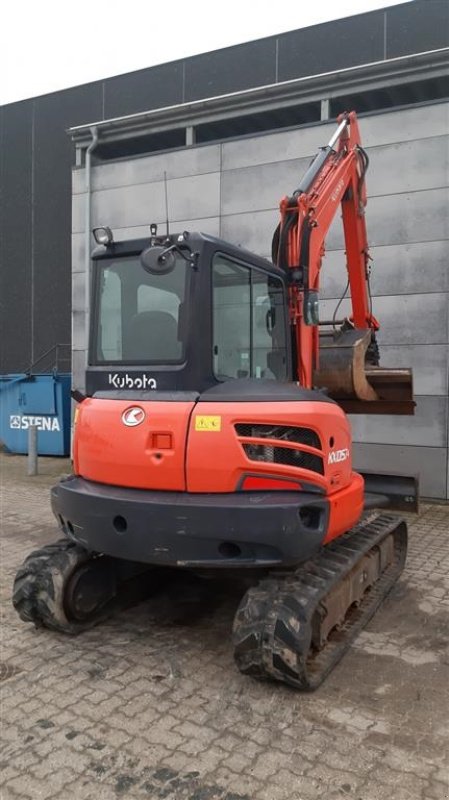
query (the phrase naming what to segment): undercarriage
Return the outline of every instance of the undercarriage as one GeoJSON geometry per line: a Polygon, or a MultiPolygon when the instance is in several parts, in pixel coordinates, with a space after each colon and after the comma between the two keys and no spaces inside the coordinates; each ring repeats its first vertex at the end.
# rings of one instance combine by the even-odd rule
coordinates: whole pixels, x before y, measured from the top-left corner
{"type": "MultiPolygon", "coordinates": [[[[313,690],[317,688],[369,620],[400,575],[405,562],[407,542],[407,525],[396,517],[372,513],[352,530],[318,552],[316,556],[296,568],[258,571],[262,578],[244,594],[234,619],[233,638],[236,664],[241,672],[263,680],[278,680],[301,690],[313,690]]],[[[68,539],[64,539],[30,554],[17,573],[14,586],[13,603],[21,618],[36,625],[72,635],[91,628],[118,611],[157,593],[167,582],[167,570],[163,567],[154,567],[91,552],[68,539]]]]}

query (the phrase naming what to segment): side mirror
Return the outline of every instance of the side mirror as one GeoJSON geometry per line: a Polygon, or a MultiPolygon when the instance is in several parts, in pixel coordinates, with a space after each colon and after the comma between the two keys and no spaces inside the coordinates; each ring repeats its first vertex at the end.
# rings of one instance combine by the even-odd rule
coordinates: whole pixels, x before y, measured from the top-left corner
{"type": "Polygon", "coordinates": [[[140,257],[140,261],[144,269],[154,275],[163,275],[172,271],[175,265],[176,258],[173,252],[170,248],[159,246],[154,246],[148,248],[141,253],[140,257]]]}

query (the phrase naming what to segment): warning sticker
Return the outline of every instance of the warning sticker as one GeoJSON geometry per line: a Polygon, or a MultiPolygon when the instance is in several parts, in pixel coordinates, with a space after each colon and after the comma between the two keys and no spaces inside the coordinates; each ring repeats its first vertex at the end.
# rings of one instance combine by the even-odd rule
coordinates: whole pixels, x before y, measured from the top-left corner
{"type": "Polygon", "coordinates": [[[195,418],[195,430],[200,431],[219,432],[221,429],[221,416],[201,415],[197,415],[195,418]]]}

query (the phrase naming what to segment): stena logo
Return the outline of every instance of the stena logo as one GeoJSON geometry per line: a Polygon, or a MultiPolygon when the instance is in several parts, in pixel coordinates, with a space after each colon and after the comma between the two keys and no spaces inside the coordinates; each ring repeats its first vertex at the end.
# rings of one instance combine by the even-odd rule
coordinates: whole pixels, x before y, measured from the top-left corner
{"type": "Polygon", "coordinates": [[[58,418],[54,416],[42,416],[20,415],[10,415],[10,423],[9,427],[14,430],[26,430],[31,426],[36,426],[39,431],[60,432],[61,428],[58,418]]]}
{"type": "Polygon", "coordinates": [[[347,460],[350,456],[349,450],[346,448],[338,450],[330,451],[328,458],[328,464],[333,464],[341,462],[347,460]]]}
{"type": "Polygon", "coordinates": [[[130,427],[134,427],[142,423],[145,418],[145,414],[144,410],[140,407],[132,407],[125,410],[122,415],[122,421],[126,426],[130,427]]]}

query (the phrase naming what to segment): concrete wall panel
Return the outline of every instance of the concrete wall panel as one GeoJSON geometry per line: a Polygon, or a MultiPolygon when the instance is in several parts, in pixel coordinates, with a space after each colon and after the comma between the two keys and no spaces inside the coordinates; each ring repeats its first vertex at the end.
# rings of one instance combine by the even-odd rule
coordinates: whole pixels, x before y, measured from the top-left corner
{"type": "Polygon", "coordinates": [[[74,272],[83,272],[85,269],[84,257],[85,251],[85,238],[83,232],[72,233],[72,277],[74,272]]]}
{"type": "Polygon", "coordinates": [[[393,346],[384,343],[381,348],[381,365],[385,367],[397,367],[412,368],[414,390],[417,395],[432,395],[447,396],[449,388],[449,345],[431,345],[421,344],[417,345],[393,346]]]}
{"type": "MultiPolygon", "coordinates": [[[[436,241],[382,246],[369,248],[373,260],[371,264],[371,289],[373,296],[393,294],[419,294],[437,292],[449,292],[449,270],[447,264],[448,241],[436,241]]],[[[345,251],[327,251],[323,264],[321,274],[321,298],[338,298],[346,284],[347,277],[345,251]]]]}
{"type": "MultiPolygon", "coordinates": [[[[379,342],[391,345],[412,344],[448,344],[448,299],[446,294],[426,294],[424,295],[397,295],[377,297],[373,299],[373,313],[379,319],[381,326],[378,336],[379,342]]],[[[320,304],[320,319],[325,320],[332,319],[337,300],[322,300],[320,304]]],[[[344,300],[339,309],[337,318],[342,318],[350,313],[350,305],[348,300],[344,300]]]]}
{"type": "MultiPolygon", "coordinates": [[[[449,238],[449,216],[447,212],[449,205],[449,191],[446,187],[429,190],[388,196],[388,195],[369,198],[367,213],[367,221],[369,225],[369,239],[371,246],[432,241],[440,241],[449,238]]],[[[341,221],[337,218],[329,231],[327,242],[328,250],[343,249],[344,245],[341,221]]]]}
{"type": "Polygon", "coordinates": [[[319,123],[299,129],[287,131],[281,131],[269,134],[262,134],[244,139],[224,142],[222,146],[222,167],[223,171],[278,162],[279,158],[286,161],[308,157],[310,159],[317,151],[319,146],[325,145],[329,141],[336,126],[333,120],[332,122],[323,124],[319,123]]]}
{"type": "Polygon", "coordinates": [[[72,346],[74,350],[85,350],[87,343],[86,316],[84,311],[72,311],[72,346]]]}
{"type": "MultiPolygon", "coordinates": [[[[147,157],[138,157],[116,162],[106,163],[93,167],[92,172],[92,187],[96,190],[160,181],[164,181],[164,171],[169,179],[220,171],[220,144],[200,147],[195,147],[163,154],[157,154],[147,157]]],[[[73,193],[77,194],[85,191],[85,169],[78,169],[73,171],[73,193]]]]}
{"type": "MultiPolygon", "coordinates": [[[[218,216],[214,217],[192,219],[178,220],[171,228],[173,232],[192,231],[199,231],[203,233],[218,237],[220,232],[220,221],[218,216]]],[[[85,252],[85,236],[83,230],[72,235],[72,258],[73,272],[83,272],[85,268],[84,256],[85,252]]],[[[139,238],[144,238],[149,236],[149,224],[125,227],[114,227],[113,232],[115,241],[121,241],[139,238]]],[[[166,232],[165,221],[162,219],[154,220],[160,227],[160,232],[166,232]]],[[[92,250],[95,245],[92,237],[92,250]]]]}
{"type": "Polygon", "coordinates": [[[366,179],[368,192],[370,197],[381,195],[408,192],[413,192],[440,187],[447,187],[449,183],[448,139],[446,131],[444,135],[420,140],[406,141],[388,145],[372,147],[368,151],[370,162],[366,179]]]}
{"type": "MultiPolygon", "coordinates": [[[[256,136],[237,141],[223,143],[223,170],[276,162],[280,159],[284,160],[311,157],[317,152],[319,147],[325,145],[330,139],[336,127],[335,121],[323,124],[319,123],[299,129],[256,136]]],[[[426,107],[395,110],[369,117],[365,116],[360,119],[360,126],[362,143],[365,148],[377,147],[397,142],[417,140],[446,135],[449,129],[449,103],[444,102],[426,107]]],[[[371,169],[368,180],[373,176],[371,169]]]]}
{"type": "MultiPolygon", "coordinates": [[[[148,184],[139,184],[135,186],[121,187],[92,193],[92,225],[108,224],[112,228],[148,225],[152,222],[162,222],[165,218],[165,187],[163,182],[155,182],[148,184]]],[[[187,219],[197,219],[219,216],[220,173],[210,173],[205,175],[176,179],[168,182],[168,196],[169,218],[172,223],[187,219]]],[[[78,204],[82,194],[74,197],[74,233],[83,230],[84,222],[78,204]]]]}
{"type": "Polygon", "coordinates": [[[222,175],[221,213],[225,215],[277,208],[282,197],[293,193],[310,163],[310,159],[297,159],[258,166],[226,171],[222,175]]]}
{"type": "Polygon", "coordinates": [[[414,416],[372,415],[351,415],[350,418],[354,441],[399,445],[413,445],[431,447],[445,447],[447,443],[447,399],[443,397],[423,397],[415,397],[416,405],[414,416]]]}
{"type": "Polygon", "coordinates": [[[72,312],[84,312],[86,307],[86,301],[85,272],[74,272],[72,275],[72,312]]]}
{"type": "Polygon", "coordinates": [[[84,230],[85,222],[85,210],[86,194],[77,194],[72,197],[72,235],[84,230]]]}
{"type": "Polygon", "coordinates": [[[445,448],[402,446],[383,444],[355,443],[353,451],[353,462],[356,469],[382,473],[391,473],[401,475],[415,475],[419,477],[420,493],[422,497],[437,498],[442,498],[446,497],[447,469],[447,457],[445,448]]]}
{"type": "Polygon", "coordinates": [[[221,226],[221,237],[229,241],[246,248],[254,252],[263,256],[267,256],[271,251],[271,242],[273,233],[279,221],[279,212],[275,209],[267,211],[260,211],[251,213],[223,216],[221,226]]]}
{"type": "Polygon", "coordinates": [[[85,389],[85,380],[86,358],[86,350],[78,350],[72,349],[72,386],[82,393],[85,389]]]}
{"type": "Polygon", "coordinates": [[[430,105],[425,108],[412,108],[396,109],[367,117],[363,117],[360,122],[362,143],[364,147],[370,148],[393,143],[414,140],[422,141],[428,138],[447,134],[449,117],[449,102],[442,102],[434,105],[430,105]]]}

